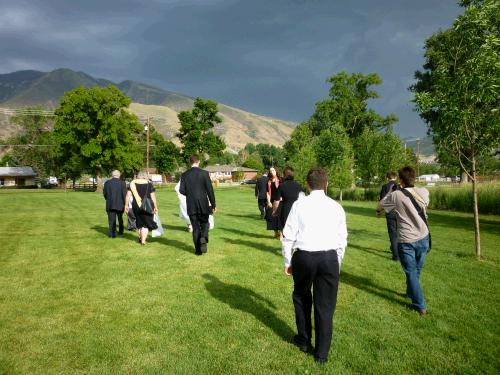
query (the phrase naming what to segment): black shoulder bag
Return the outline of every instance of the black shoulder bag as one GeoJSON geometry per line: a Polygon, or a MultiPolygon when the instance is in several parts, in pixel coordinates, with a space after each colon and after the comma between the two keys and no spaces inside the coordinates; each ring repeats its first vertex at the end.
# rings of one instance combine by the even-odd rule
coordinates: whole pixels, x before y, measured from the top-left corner
{"type": "Polygon", "coordinates": [[[400,189],[400,190],[405,196],[409,198],[416,210],[421,219],[422,219],[427,227],[429,232],[428,237],[429,235],[429,247],[428,252],[430,252],[432,245],[431,235],[427,219],[425,215],[424,209],[417,203],[414,197],[409,191],[404,188],[400,189]]]}
{"type": "Polygon", "coordinates": [[[150,183],[148,181],[147,186],[146,193],[142,201],[140,208],[141,211],[147,214],[152,215],[154,214],[154,205],[152,200],[149,196],[148,198],[148,192],[150,183]]]}

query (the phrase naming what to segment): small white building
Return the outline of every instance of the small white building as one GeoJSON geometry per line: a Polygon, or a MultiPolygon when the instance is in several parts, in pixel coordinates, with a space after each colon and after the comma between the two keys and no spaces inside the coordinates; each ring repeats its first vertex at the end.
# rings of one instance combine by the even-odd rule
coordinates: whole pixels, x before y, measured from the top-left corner
{"type": "Polygon", "coordinates": [[[429,174],[425,175],[422,175],[417,177],[417,180],[420,182],[427,182],[425,183],[434,182],[438,182],[442,179],[441,178],[438,174],[429,174]]]}
{"type": "Polygon", "coordinates": [[[0,167],[0,186],[35,186],[35,178],[38,174],[33,171],[32,167],[0,167]]]}

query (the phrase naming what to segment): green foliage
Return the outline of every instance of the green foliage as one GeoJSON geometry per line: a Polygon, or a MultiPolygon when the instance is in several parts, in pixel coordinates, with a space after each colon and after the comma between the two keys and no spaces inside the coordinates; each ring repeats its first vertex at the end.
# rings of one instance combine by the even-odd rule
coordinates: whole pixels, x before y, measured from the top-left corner
{"type": "MultiPolygon", "coordinates": [[[[465,212],[473,212],[472,200],[472,188],[469,186],[462,186],[458,187],[439,187],[430,189],[431,197],[430,204],[430,208],[451,210],[465,212]]],[[[493,184],[485,184],[479,186],[478,192],[479,196],[478,203],[479,212],[483,214],[491,214],[500,215],[500,186],[493,184]]]]}
{"type": "Polygon", "coordinates": [[[452,161],[472,176],[475,161],[480,157],[490,152],[493,148],[499,147],[500,131],[500,117],[498,91],[500,84],[500,64],[498,58],[500,54],[500,3],[495,0],[466,1],[462,4],[467,7],[464,14],[458,17],[450,29],[435,33],[426,42],[425,64],[423,72],[416,72],[417,83],[409,89],[416,93],[414,101],[417,110],[428,126],[438,150],[441,160],[452,161]]]}
{"type": "Polygon", "coordinates": [[[247,159],[242,164],[243,167],[251,168],[256,170],[260,172],[266,169],[258,152],[255,152],[247,157],[247,159]]]}
{"type": "Polygon", "coordinates": [[[213,133],[212,129],[223,121],[218,115],[217,103],[211,100],[204,100],[200,98],[195,98],[194,107],[191,111],[181,111],[178,116],[181,126],[177,134],[183,146],[181,152],[183,159],[187,162],[190,156],[194,154],[198,154],[203,165],[207,157],[216,156],[221,156],[226,146],[223,139],[213,133]]]}
{"type": "Polygon", "coordinates": [[[366,75],[361,73],[349,74],[345,72],[341,72],[328,78],[326,82],[332,85],[329,91],[329,99],[317,103],[315,112],[313,116],[314,122],[313,133],[317,135],[324,129],[335,123],[340,124],[351,138],[355,138],[362,133],[365,128],[374,129],[387,129],[399,119],[392,113],[386,117],[382,117],[374,110],[368,108],[368,100],[380,97],[376,91],[371,89],[371,86],[381,84],[382,81],[376,73],[366,75]]]}
{"type": "Polygon", "coordinates": [[[242,165],[239,161],[238,155],[234,153],[226,151],[219,156],[211,156],[206,162],[207,165],[213,165],[217,164],[222,165],[242,165]]]}
{"type": "Polygon", "coordinates": [[[59,108],[55,111],[56,117],[56,123],[54,129],[55,138],[58,144],[58,156],[67,175],[73,178],[80,176],[82,172],[96,173],[97,175],[108,174],[114,169],[118,169],[127,174],[142,167],[143,153],[137,146],[137,140],[143,129],[136,116],[126,111],[131,100],[111,85],[106,88],[95,87],[88,89],[81,87],[66,93],[61,101],[59,108]]]}
{"type": "Polygon", "coordinates": [[[20,131],[17,135],[8,139],[7,143],[16,145],[20,145],[11,148],[4,162],[8,162],[10,166],[31,166],[40,177],[57,174],[58,170],[55,155],[54,141],[52,132],[53,120],[49,117],[44,116],[36,113],[39,107],[30,108],[35,113],[29,115],[21,114],[17,114],[12,117],[10,122],[20,127],[20,131]]]}
{"type": "Polygon", "coordinates": [[[389,129],[381,131],[366,128],[355,140],[356,167],[357,176],[361,178],[365,184],[384,181],[387,171],[393,171],[397,172],[402,166],[412,164],[410,159],[405,151],[403,144],[400,138],[389,129]]]}

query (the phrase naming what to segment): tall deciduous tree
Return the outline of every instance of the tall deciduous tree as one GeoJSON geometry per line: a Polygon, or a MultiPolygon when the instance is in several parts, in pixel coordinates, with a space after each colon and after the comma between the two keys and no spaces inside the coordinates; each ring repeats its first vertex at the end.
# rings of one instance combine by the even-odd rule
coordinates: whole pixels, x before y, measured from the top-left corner
{"type": "Polygon", "coordinates": [[[207,156],[221,156],[226,146],[223,139],[213,133],[213,128],[223,121],[218,115],[217,103],[211,100],[204,100],[200,98],[195,98],[194,107],[191,111],[181,111],[178,116],[181,126],[177,134],[182,144],[182,156],[186,162],[192,154],[198,154],[203,164],[207,156]]]}
{"type": "Polygon", "coordinates": [[[327,83],[332,84],[329,93],[329,98],[316,104],[313,132],[318,134],[326,127],[334,123],[342,125],[350,138],[354,138],[360,135],[365,128],[374,129],[388,128],[398,120],[394,113],[384,117],[378,114],[375,110],[368,108],[368,100],[379,98],[377,91],[373,90],[370,86],[379,85],[383,82],[376,73],[366,75],[361,73],[349,74],[345,72],[341,72],[327,79],[327,83]]]}
{"type": "Polygon", "coordinates": [[[98,177],[109,173],[114,169],[118,169],[127,174],[140,169],[143,163],[143,153],[137,145],[137,140],[143,128],[136,116],[125,110],[130,104],[130,99],[114,86],[110,85],[106,88],[94,87],[89,89],[81,87],[68,92],[64,96],[55,112],[56,118],[54,134],[58,144],[58,153],[64,169],[68,175],[73,178],[79,177],[82,172],[94,173],[98,177]]]}
{"type": "Polygon", "coordinates": [[[11,123],[20,127],[19,133],[15,136],[8,139],[7,143],[15,145],[9,153],[10,166],[30,166],[42,177],[57,173],[57,166],[55,162],[54,145],[54,141],[52,131],[53,123],[53,119],[44,115],[37,111],[41,108],[30,108],[30,114],[16,114],[10,120],[11,123]]]}
{"type": "Polygon", "coordinates": [[[437,146],[440,150],[454,156],[462,168],[467,173],[473,184],[473,197],[476,257],[481,256],[477,185],[477,163],[479,158],[493,149],[499,147],[500,131],[500,100],[498,95],[500,86],[500,2],[493,0],[476,1],[464,0],[461,5],[466,6],[464,14],[458,17],[450,29],[435,33],[426,42],[424,71],[416,73],[417,83],[411,88],[415,93],[416,108],[426,122],[437,146]]]}

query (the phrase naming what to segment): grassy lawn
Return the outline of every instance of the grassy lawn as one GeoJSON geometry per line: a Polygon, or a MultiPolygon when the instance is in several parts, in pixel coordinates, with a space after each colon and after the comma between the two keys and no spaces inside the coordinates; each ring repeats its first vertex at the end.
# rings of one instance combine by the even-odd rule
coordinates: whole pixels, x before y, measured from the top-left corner
{"type": "Polygon", "coordinates": [[[404,277],[399,264],[391,261],[384,219],[375,219],[373,203],[343,202],[348,215],[349,244],[341,271],[341,282],[334,324],[334,338],[329,362],[324,368],[315,364],[312,357],[298,351],[290,342],[295,330],[294,314],[291,298],[292,280],[283,275],[279,241],[272,239],[258,213],[252,188],[217,188],[218,210],[207,256],[194,257],[190,235],[178,215],[178,201],[171,187],[158,192],[160,211],[167,235],[140,247],[134,233],[128,232],[123,238],[107,239],[107,220],[102,196],[96,193],[15,191],[0,191],[0,374],[208,374],[421,373],[500,373],[499,289],[500,277],[500,216],[482,216],[482,250],[485,260],[474,260],[472,215],[434,210],[430,215],[434,246],[423,272],[423,286],[429,307],[429,315],[422,317],[410,310],[404,295],[404,277]]]}

